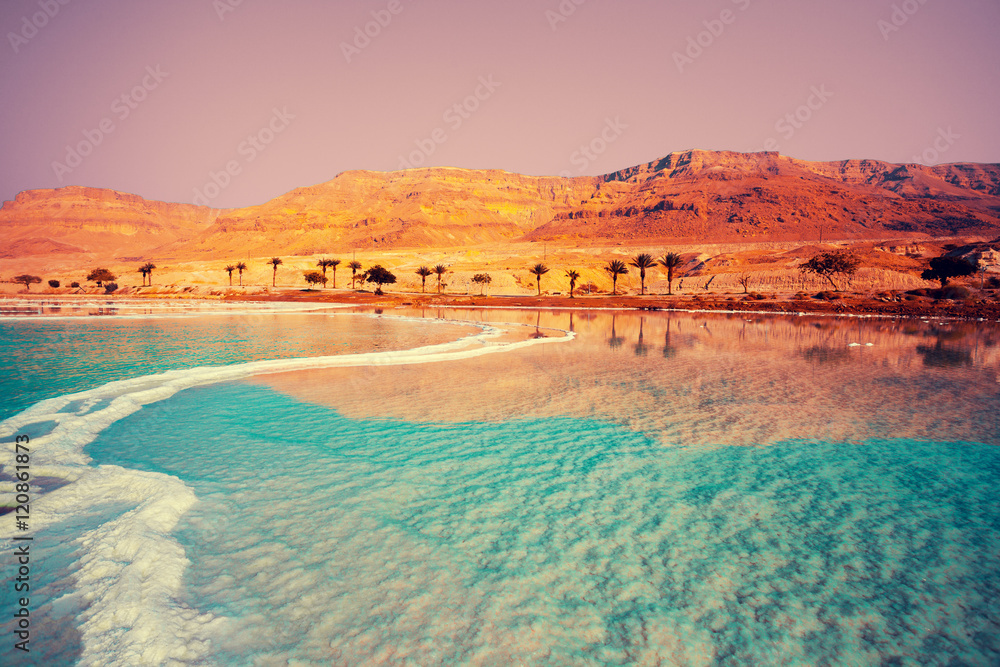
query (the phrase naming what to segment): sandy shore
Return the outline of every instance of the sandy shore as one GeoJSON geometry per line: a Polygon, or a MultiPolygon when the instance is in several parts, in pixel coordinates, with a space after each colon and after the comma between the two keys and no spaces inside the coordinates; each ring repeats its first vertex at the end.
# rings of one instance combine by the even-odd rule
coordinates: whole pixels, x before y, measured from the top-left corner
{"type": "Polygon", "coordinates": [[[540,296],[508,295],[477,296],[433,293],[393,292],[377,295],[369,291],[335,290],[314,290],[287,288],[242,291],[238,289],[208,290],[202,288],[175,290],[160,287],[154,290],[130,290],[109,295],[95,288],[83,292],[62,290],[31,292],[3,290],[0,299],[71,300],[201,299],[243,302],[335,303],[361,307],[386,308],[409,306],[420,308],[447,307],[479,308],[717,311],[796,313],[916,318],[978,319],[1000,320],[1000,290],[987,290],[962,300],[939,299],[902,292],[885,292],[869,295],[846,292],[814,294],[753,294],[615,295],[544,295],[540,296]]]}
{"type": "Polygon", "coordinates": [[[484,296],[389,293],[380,296],[367,292],[289,290],[274,294],[226,295],[224,300],[258,302],[300,302],[345,303],[360,306],[394,308],[399,306],[434,307],[655,310],[768,312],[781,313],[809,313],[839,315],[866,315],[910,318],[933,317],[961,319],[1000,319],[1000,299],[995,291],[985,298],[957,301],[894,293],[873,297],[848,293],[838,294],[830,300],[813,296],[778,295],[713,295],[681,296],[649,295],[643,296],[583,295],[572,298],[568,296],[484,296]]]}

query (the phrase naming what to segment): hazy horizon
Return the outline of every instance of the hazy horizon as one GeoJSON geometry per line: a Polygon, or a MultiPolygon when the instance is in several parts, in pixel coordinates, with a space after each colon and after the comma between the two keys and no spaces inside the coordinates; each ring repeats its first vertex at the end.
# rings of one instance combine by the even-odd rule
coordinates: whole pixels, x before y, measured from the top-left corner
{"type": "Polygon", "coordinates": [[[0,7],[5,46],[0,61],[0,84],[12,92],[0,134],[0,199],[9,200],[22,190],[82,185],[134,193],[147,199],[234,208],[263,203],[292,189],[326,182],[345,171],[447,166],[468,169],[497,169],[529,175],[594,176],[645,163],[684,150],[776,151],[800,160],[876,159],[896,163],[1000,163],[1000,133],[992,111],[1000,104],[1000,47],[991,33],[1000,22],[1000,4],[984,0],[948,5],[927,0],[850,1],[831,6],[802,6],[789,0],[684,0],[667,6],[647,0],[610,3],[593,0],[520,1],[500,5],[384,0],[338,5],[298,0],[280,5],[239,0],[179,0],[168,5],[127,3],[123,0],[11,0],[0,7]]]}

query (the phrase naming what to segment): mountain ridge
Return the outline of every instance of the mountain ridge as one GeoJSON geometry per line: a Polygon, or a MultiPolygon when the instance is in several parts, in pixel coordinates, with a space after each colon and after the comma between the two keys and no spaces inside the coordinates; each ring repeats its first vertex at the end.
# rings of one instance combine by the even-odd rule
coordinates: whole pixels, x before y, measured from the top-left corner
{"type": "Polygon", "coordinates": [[[530,176],[503,171],[439,167],[387,172],[348,170],[323,183],[297,188],[257,206],[225,209],[160,202],[112,190],[79,186],[22,192],[0,209],[0,257],[77,253],[109,259],[129,257],[199,258],[281,254],[305,255],[353,249],[430,248],[521,242],[558,242],[583,245],[684,241],[722,242],[740,240],[777,241],[898,236],[977,234],[996,236],[1000,231],[1000,164],[960,163],[931,166],[864,160],[809,162],[774,153],[686,150],[601,176],[530,176]]]}

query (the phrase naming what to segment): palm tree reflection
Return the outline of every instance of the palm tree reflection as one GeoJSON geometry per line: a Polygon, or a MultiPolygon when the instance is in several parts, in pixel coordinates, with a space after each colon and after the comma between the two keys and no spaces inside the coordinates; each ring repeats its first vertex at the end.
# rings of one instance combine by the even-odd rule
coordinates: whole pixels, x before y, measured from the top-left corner
{"type": "Polygon", "coordinates": [[[608,340],[608,344],[611,349],[616,349],[620,348],[623,344],[625,339],[617,336],[615,327],[616,321],[616,315],[612,315],[612,319],[611,336],[608,340]]]}
{"type": "Polygon", "coordinates": [[[643,334],[644,324],[644,318],[640,318],[640,326],[637,343],[634,348],[634,354],[637,356],[644,356],[648,353],[649,347],[644,344],[644,338],[643,334]]]}
{"type": "Polygon", "coordinates": [[[672,358],[676,353],[676,349],[671,344],[671,330],[672,322],[670,317],[668,317],[663,350],[663,358],[672,358]]]}

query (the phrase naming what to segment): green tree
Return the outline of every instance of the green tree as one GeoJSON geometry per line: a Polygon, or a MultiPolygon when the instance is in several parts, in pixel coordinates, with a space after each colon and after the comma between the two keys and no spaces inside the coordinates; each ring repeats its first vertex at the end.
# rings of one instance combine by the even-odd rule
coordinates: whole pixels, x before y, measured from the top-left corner
{"type": "Polygon", "coordinates": [[[38,276],[27,274],[23,274],[14,277],[14,282],[17,283],[24,284],[26,288],[26,291],[30,291],[30,284],[37,284],[42,282],[42,278],[38,276]]]}
{"type": "Polygon", "coordinates": [[[283,264],[283,260],[278,257],[273,257],[266,263],[273,266],[273,274],[272,287],[276,286],[276,274],[278,267],[283,264]]]}
{"type": "Polygon", "coordinates": [[[939,280],[942,290],[951,278],[968,276],[973,275],[976,271],[976,266],[962,258],[941,256],[930,260],[930,268],[923,271],[920,277],[925,280],[939,280]]]}
{"type": "Polygon", "coordinates": [[[396,281],[396,276],[392,273],[380,265],[375,265],[366,271],[364,275],[364,281],[375,283],[377,287],[375,294],[379,295],[383,294],[382,286],[388,284],[394,284],[396,281]]]}
{"type": "Polygon", "coordinates": [[[812,273],[826,278],[837,292],[841,290],[833,279],[834,276],[840,276],[847,277],[854,274],[860,265],[860,260],[852,254],[844,251],[834,251],[817,255],[801,265],[799,269],[806,273],[812,273]]]}
{"type": "Polygon", "coordinates": [[[87,279],[89,281],[96,282],[98,287],[101,287],[103,282],[110,282],[115,280],[116,276],[106,268],[98,268],[93,270],[88,274],[87,279]]]}
{"type": "MultiPolygon", "coordinates": [[[[333,289],[336,289],[336,268],[341,264],[341,260],[325,258],[317,261],[317,266],[322,267],[322,273],[325,279],[327,268],[332,268],[333,272],[333,289]]],[[[323,283],[325,286],[326,280],[324,279],[323,283]]]]}
{"type": "Polygon", "coordinates": [[[538,292],[539,297],[541,293],[540,288],[540,282],[541,278],[544,274],[548,273],[550,269],[543,264],[539,263],[530,268],[529,272],[534,275],[535,275],[537,284],[538,292]]]}
{"type": "Polygon", "coordinates": [[[304,279],[311,287],[316,284],[325,284],[327,281],[327,277],[323,273],[316,271],[308,271],[304,273],[304,279]]]}
{"type": "Polygon", "coordinates": [[[239,274],[239,285],[242,286],[242,276],[244,271],[248,268],[246,264],[241,261],[236,264],[235,267],[239,274]]]}
{"type": "Polygon", "coordinates": [[[645,253],[640,253],[634,257],[630,263],[632,266],[640,270],[641,290],[641,294],[645,295],[645,285],[646,269],[654,267],[657,264],[651,254],[645,253]]]}
{"type": "Polygon", "coordinates": [[[677,253],[673,252],[666,252],[657,262],[667,270],[668,288],[668,294],[672,295],[672,282],[675,276],[675,272],[681,266],[682,262],[681,256],[677,253]]]}
{"type": "Polygon", "coordinates": [[[356,260],[352,260],[348,265],[352,272],[352,290],[355,286],[357,271],[362,268],[362,264],[356,260]]]}
{"type": "Polygon", "coordinates": [[[487,273],[475,274],[472,280],[481,287],[481,295],[483,295],[485,289],[492,281],[492,277],[487,273]]]}
{"type": "Polygon", "coordinates": [[[236,268],[234,265],[230,264],[223,269],[228,273],[229,281],[230,286],[232,286],[232,275],[236,268]]]}
{"type": "Polygon", "coordinates": [[[613,295],[616,295],[616,284],[619,276],[628,274],[628,269],[624,262],[620,260],[612,260],[604,267],[606,272],[610,274],[613,280],[613,295]]]}
{"type": "Polygon", "coordinates": [[[422,292],[426,292],[425,291],[426,278],[435,273],[429,267],[425,266],[420,266],[415,273],[422,278],[422,292]]]}
{"type": "Polygon", "coordinates": [[[574,298],[574,290],[577,282],[580,278],[580,273],[575,270],[570,270],[565,272],[570,281],[570,298],[574,298]]]}
{"type": "Polygon", "coordinates": [[[438,264],[433,269],[435,274],[437,274],[437,281],[438,293],[441,294],[442,284],[442,279],[444,275],[448,272],[448,268],[442,264],[438,264]]]}

